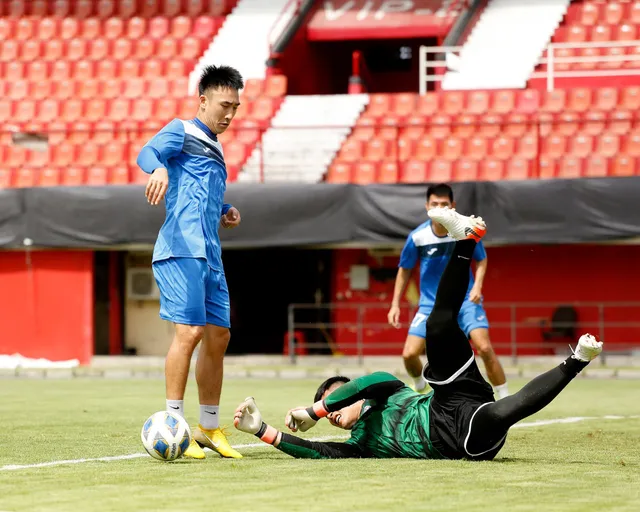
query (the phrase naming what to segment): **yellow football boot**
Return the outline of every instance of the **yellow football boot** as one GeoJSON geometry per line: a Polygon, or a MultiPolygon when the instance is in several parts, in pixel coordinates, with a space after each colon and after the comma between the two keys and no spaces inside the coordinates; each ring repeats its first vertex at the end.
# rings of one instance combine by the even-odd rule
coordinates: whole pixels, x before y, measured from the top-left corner
{"type": "Polygon", "coordinates": [[[239,459],[243,457],[240,453],[231,447],[226,437],[226,434],[223,427],[210,430],[206,430],[199,425],[193,432],[193,437],[200,447],[207,447],[219,453],[222,457],[239,459]]]}
{"type": "Polygon", "coordinates": [[[206,458],[204,450],[199,445],[194,438],[192,438],[189,447],[185,451],[183,455],[184,458],[193,459],[204,459],[206,458]]]}

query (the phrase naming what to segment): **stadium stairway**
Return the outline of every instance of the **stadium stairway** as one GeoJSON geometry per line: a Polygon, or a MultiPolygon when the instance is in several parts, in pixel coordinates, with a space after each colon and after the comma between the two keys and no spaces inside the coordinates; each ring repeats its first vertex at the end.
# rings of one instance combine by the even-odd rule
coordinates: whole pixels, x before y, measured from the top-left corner
{"type": "Polygon", "coordinates": [[[568,9],[570,0],[531,0],[523,3],[511,0],[491,0],[473,29],[459,56],[448,55],[449,69],[442,80],[442,89],[449,90],[491,89],[510,88],[524,88],[542,53],[568,9]]]}
{"type": "Polygon", "coordinates": [[[333,95],[287,96],[272,121],[271,127],[264,134],[261,145],[256,146],[243,170],[238,177],[238,181],[246,182],[259,181],[262,167],[265,181],[286,181],[319,182],[369,100],[369,95],[333,95]]]}
{"type": "Polygon", "coordinates": [[[264,79],[266,75],[266,62],[269,57],[270,47],[269,39],[272,29],[280,19],[283,11],[290,0],[239,0],[232,12],[226,17],[223,25],[207,49],[199,60],[189,77],[189,91],[195,92],[200,74],[204,67],[211,64],[220,65],[230,65],[238,69],[245,79],[264,79]]]}

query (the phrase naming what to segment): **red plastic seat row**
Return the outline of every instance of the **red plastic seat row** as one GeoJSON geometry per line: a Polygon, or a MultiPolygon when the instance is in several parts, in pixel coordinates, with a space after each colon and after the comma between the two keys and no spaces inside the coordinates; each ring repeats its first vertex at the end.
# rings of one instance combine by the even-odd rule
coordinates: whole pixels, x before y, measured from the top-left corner
{"type": "Polygon", "coordinates": [[[623,177],[640,175],[640,158],[622,154],[611,158],[607,158],[600,155],[594,155],[589,157],[583,158],[572,156],[567,156],[560,158],[553,158],[542,156],[539,161],[537,175],[540,179],[561,178],[606,177],[623,177]]]}
{"type": "Polygon", "coordinates": [[[422,95],[408,93],[392,94],[372,94],[364,116],[378,118],[384,117],[390,113],[403,117],[414,115],[421,115],[430,116],[436,114],[456,115],[460,114],[509,113],[513,112],[528,113],[535,112],[539,104],[539,93],[535,90],[525,90],[521,91],[506,90],[502,91],[472,91],[468,92],[458,91],[435,93],[429,93],[422,95]]]}
{"type": "Polygon", "coordinates": [[[20,18],[26,16],[34,16],[38,17],[51,16],[62,18],[69,17],[84,19],[94,16],[105,19],[113,16],[126,19],[136,16],[147,18],[155,16],[162,16],[173,17],[181,14],[193,17],[201,15],[222,16],[230,12],[237,0],[156,0],[152,1],[138,0],[7,0],[0,3],[0,16],[7,16],[13,18],[20,18]]]}
{"type": "Polygon", "coordinates": [[[555,33],[553,38],[554,42],[574,42],[576,43],[589,41],[594,42],[625,41],[633,41],[638,39],[638,34],[639,24],[622,23],[624,24],[585,26],[577,24],[561,27],[555,33]]]}
{"type": "Polygon", "coordinates": [[[640,1],[631,2],[625,1],[608,0],[605,2],[599,2],[587,1],[580,3],[573,4],[570,8],[571,12],[570,14],[577,24],[585,26],[591,26],[599,24],[616,25],[626,22],[636,24],[640,24],[640,1]]]}
{"type": "Polygon", "coordinates": [[[515,158],[505,162],[493,159],[487,159],[481,162],[469,160],[461,160],[457,162],[436,159],[428,162],[414,160],[399,164],[391,161],[378,163],[364,162],[353,163],[335,162],[330,166],[327,176],[327,181],[335,183],[356,183],[360,184],[379,183],[423,183],[429,181],[494,181],[507,179],[516,180],[522,180],[531,178],[533,166],[531,162],[524,159],[515,158]]]}
{"type": "Polygon", "coordinates": [[[402,161],[412,159],[427,161],[437,158],[449,161],[454,161],[463,158],[479,161],[490,155],[500,159],[507,159],[515,155],[528,159],[534,158],[539,154],[538,137],[534,135],[527,135],[518,139],[502,136],[498,137],[491,141],[487,138],[477,137],[466,139],[451,137],[441,141],[434,138],[424,137],[416,141],[408,139],[399,139],[395,141],[389,141],[374,139],[367,143],[351,139],[347,140],[343,145],[337,157],[337,161],[348,162],[355,162],[360,160],[371,161],[381,161],[390,159],[402,161]]]}
{"type": "Polygon", "coordinates": [[[60,186],[103,185],[111,184],[116,185],[124,185],[132,183],[146,183],[148,176],[137,168],[137,172],[128,166],[121,165],[116,167],[108,168],[100,166],[95,166],[87,168],[79,167],[48,167],[40,169],[27,168],[11,169],[0,169],[0,188],[19,187],[30,187],[41,186],[45,187],[60,186]]]}
{"type": "Polygon", "coordinates": [[[18,61],[0,63],[0,77],[5,81],[12,81],[24,79],[35,81],[43,81],[50,80],[56,82],[70,79],[83,80],[97,79],[102,80],[109,80],[115,78],[183,78],[188,76],[189,70],[195,65],[195,60],[174,60],[162,61],[155,59],[148,59],[143,61],[127,60],[121,62],[110,59],[106,59],[95,62],[86,60],[72,61],[59,60],[51,62],[43,61],[22,62],[18,61]]]}
{"type": "Polygon", "coordinates": [[[79,100],[89,100],[97,98],[108,100],[123,98],[133,99],[144,98],[158,99],[170,97],[175,100],[193,96],[188,93],[188,79],[184,78],[163,80],[164,79],[146,79],[142,78],[124,79],[117,78],[112,80],[102,81],[91,79],[85,81],[73,80],[65,80],[58,82],[52,82],[48,81],[38,82],[23,80],[0,82],[0,99],[18,101],[27,99],[54,102],[74,99],[79,100]]]}
{"type": "Polygon", "coordinates": [[[179,39],[168,36],[158,40],[145,37],[137,39],[122,39],[111,40],[103,38],[96,38],[89,40],[75,38],[67,41],[53,39],[46,42],[34,39],[30,39],[22,42],[10,39],[0,42],[0,61],[4,62],[44,60],[53,61],[60,59],[74,61],[82,60],[97,61],[108,58],[118,61],[126,59],[142,60],[151,58],[165,60],[177,58],[190,60],[199,58],[209,41],[193,37],[187,37],[179,39]]]}
{"type": "MultiPolygon", "coordinates": [[[[169,119],[173,117],[192,118],[195,114],[197,106],[197,98],[191,98],[180,100],[169,98],[158,100],[147,98],[132,100],[122,97],[113,100],[97,99],[89,100],[71,99],[64,101],[59,101],[52,99],[40,101],[28,100],[23,100],[12,102],[8,100],[0,100],[0,122],[26,123],[31,121],[50,122],[60,121],[67,122],[96,122],[103,119],[115,121],[144,121],[155,118],[162,119],[169,119]]],[[[273,109],[268,110],[264,107],[256,110],[256,115],[263,119],[268,119],[267,113],[272,113],[273,109]]]]}
{"type": "Polygon", "coordinates": [[[636,130],[640,129],[640,114],[629,110],[616,110],[608,112],[592,110],[583,113],[569,112],[554,114],[541,113],[534,122],[540,136],[546,136],[552,134],[570,136],[578,134],[593,135],[599,135],[605,133],[619,135],[624,135],[636,130]]]}
{"type": "Polygon", "coordinates": [[[135,40],[145,37],[149,37],[153,39],[161,39],[168,36],[178,40],[189,36],[204,39],[211,38],[224,21],[223,17],[200,16],[194,19],[184,16],[178,16],[174,18],[164,17],[154,17],[149,20],[138,17],[127,19],[115,17],[104,20],[97,18],[80,19],[71,17],[61,19],[53,17],[39,18],[29,18],[25,17],[15,20],[11,18],[0,18],[0,40],[12,39],[23,43],[28,40],[37,40],[43,42],[50,40],[70,40],[78,38],[88,40],[104,37],[109,40],[115,40],[120,38],[135,40]]]}

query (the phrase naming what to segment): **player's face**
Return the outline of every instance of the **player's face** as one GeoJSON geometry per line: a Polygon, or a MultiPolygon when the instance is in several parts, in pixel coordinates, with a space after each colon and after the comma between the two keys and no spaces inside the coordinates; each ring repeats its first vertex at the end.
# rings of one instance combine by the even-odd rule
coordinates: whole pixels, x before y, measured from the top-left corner
{"type": "MultiPolygon", "coordinates": [[[[328,421],[334,426],[343,429],[350,430],[360,417],[363,401],[360,401],[337,411],[330,413],[327,417],[328,421]]],[[[339,382],[329,387],[322,397],[323,399],[336,389],[345,383],[339,382]]]]}
{"type": "Polygon", "coordinates": [[[200,119],[216,134],[221,134],[228,128],[240,105],[239,94],[237,90],[229,88],[217,88],[207,90],[204,95],[200,96],[200,119]]]}
{"type": "Polygon", "coordinates": [[[426,206],[426,210],[428,211],[431,209],[438,207],[444,207],[455,208],[455,202],[452,202],[448,196],[438,196],[433,194],[429,196],[426,206]]]}

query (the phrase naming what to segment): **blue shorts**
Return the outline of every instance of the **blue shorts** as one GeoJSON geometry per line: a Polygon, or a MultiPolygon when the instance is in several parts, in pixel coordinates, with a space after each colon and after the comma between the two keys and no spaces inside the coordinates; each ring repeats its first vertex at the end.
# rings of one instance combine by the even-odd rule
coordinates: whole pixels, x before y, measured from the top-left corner
{"type": "MultiPolygon", "coordinates": [[[[478,328],[488,328],[489,326],[485,310],[482,305],[466,300],[462,306],[458,316],[458,320],[460,327],[468,338],[471,331],[478,328]]],[[[410,326],[408,334],[420,337],[426,340],[427,319],[433,307],[420,307],[413,320],[410,326]]]]}
{"type": "Polygon", "coordinates": [[[212,270],[205,259],[181,257],[177,258],[173,257],[153,263],[153,271],[160,293],[160,318],[174,323],[195,326],[202,326],[209,324],[230,328],[230,309],[229,294],[224,273],[212,270]]]}

